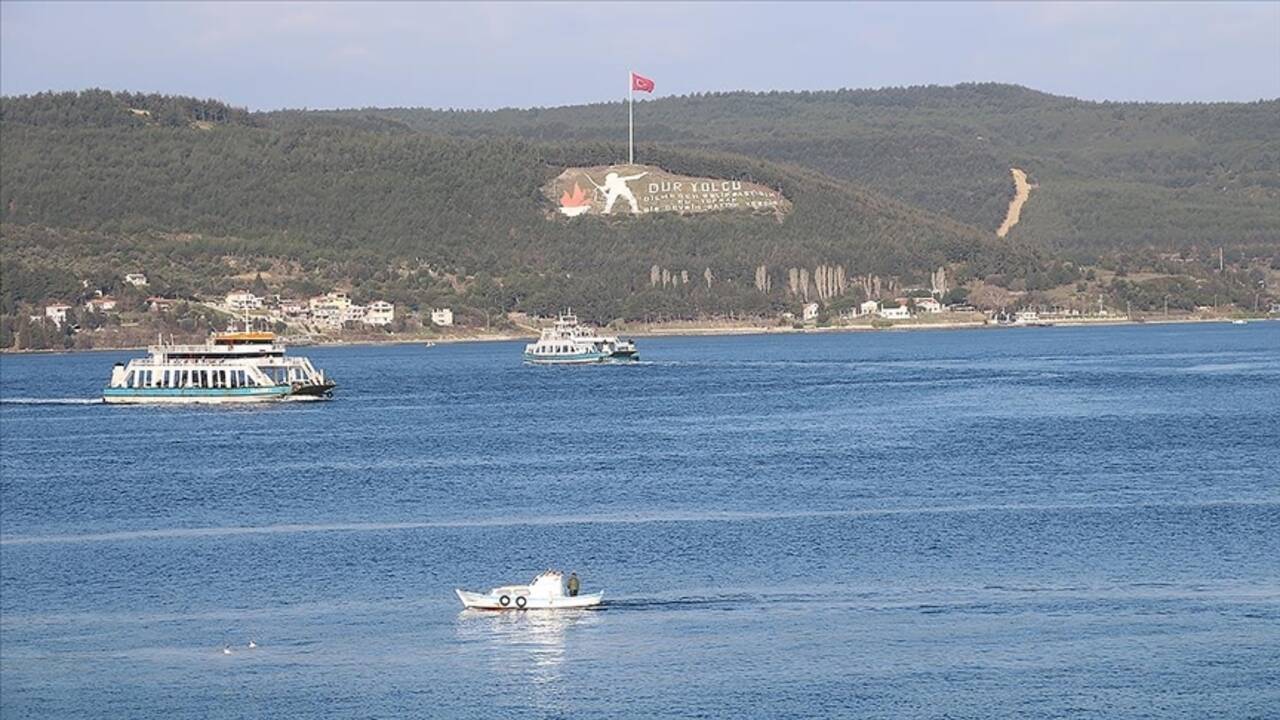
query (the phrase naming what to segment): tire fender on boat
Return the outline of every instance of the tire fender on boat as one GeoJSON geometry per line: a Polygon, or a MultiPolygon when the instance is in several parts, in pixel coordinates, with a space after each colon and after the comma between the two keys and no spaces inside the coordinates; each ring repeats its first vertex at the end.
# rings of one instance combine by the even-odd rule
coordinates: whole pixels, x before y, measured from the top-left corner
{"type": "Polygon", "coordinates": [[[502,595],[499,599],[499,604],[504,607],[510,606],[511,601],[510,596],[506,595],[502,595]]]}
{"type": "Polygon", "coordinates": [[[527,604],[527,599],[523,596],[518,596],[515,601],[517,607],[521,609],[525,608],[527,604]]]}

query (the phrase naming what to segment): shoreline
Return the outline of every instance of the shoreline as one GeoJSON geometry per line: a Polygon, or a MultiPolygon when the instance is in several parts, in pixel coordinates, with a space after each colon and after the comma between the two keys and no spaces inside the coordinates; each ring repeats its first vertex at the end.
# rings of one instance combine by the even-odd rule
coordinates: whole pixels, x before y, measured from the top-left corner
{"type": "MultiPolygon", "coordinates": [[[[1049,320],[1047,325],[1002,325],[984,321],[968,321],[921,323],[910,322],[881,327],[869,325],[850,325],[798,328],[788,325],[724,325],[674,324],[667,326],[644,325],[631,328],[601,328],[630,338],[746,336],[765,335],[848,333],[993,329],[1009,330],[1066,328],[1100,326],[1176,325],[1185,324],[1228,323],[1242,318],[1250,322],[1279,321],[1280,317],[1184,317],[1136,320],[1126,318],[1049,320]]],[[[477,333],[463,336],[439,337],[425,336],[378,339],[357,338],[293,345],[284,340],[290,348],[407,345],[433,343],[437,345],[537,340],[536,334],[477,333]]],[[[80,349],[0,349],[0,355],[72,354],[104,352],[146,351],[149,345],[80,349]]]]}

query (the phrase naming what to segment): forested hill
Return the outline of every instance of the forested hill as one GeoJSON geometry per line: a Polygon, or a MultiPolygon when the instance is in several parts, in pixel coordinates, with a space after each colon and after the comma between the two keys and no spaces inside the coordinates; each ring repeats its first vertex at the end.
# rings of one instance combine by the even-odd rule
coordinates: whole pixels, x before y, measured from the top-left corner
{"type": "Polygon", "coordinates": [[[1031,247],[805,169],[719,152],[663,146],[645,149],[644,160],[678,173],[753,180],[782,190],[794,206],[789,216],[718,213],[689,217],[564,218],[554,214],[540,188],[566,166],[606,164],[626,155],[624,146],[602,142],[540,143],[518,138],[453,138],[406,130],[398,121],[376,118],[260,117],[202,101],[94,93],[5,98],[0,113],[0,217],[4,224],[4,312],[54,299],[71,300],[88,277],[110,292],[124,273],[143,270],[174,294],[223,292],[262,271],[272,291],[294,296],[341,286],[413,307],[449,302],[480,310],[549,313],[570,304],[592,319],[773,311],[795,301],[786,291],[790,268],[842,267],[850,279],[874,274],[891,284],[927,284],[931,271],[947,265],[953,278],[996,276],[1033,279],[1057,268],[1031,247]],[[171,122],[137,114],[149,108],[182,108],[171,122]],[[766,292],[755,287],[760,265],[771,278],[766,292]],[[655,266],[664,282],[654,287],[655,266]]]}
{"type": "MultiPolygon", "coordinates": [[[[1011,237],[1034,239],[1077,256],[1141,248],[1185,248],[1192,245],[1261,246],[1280,243],[1280,102],[1185,104],[1089,102],[1042,93],[1013,85],[970,85],[817,92],[711,93],[636,102],[637,142],[711,149],[806,166],[832,176],[851,180],[988,231],[1001,225],[1011,193],[1010,167],[1026,170],[1036,186],[1011,237]]],[[[313,119],[398,122],[411,129],[467,137],[515,136],[542,142],[626,141],[626,108],[621,102],[560,108],[482,112],[395,108],[306,114],[313,119]]],[[[263,115],[264,122],[285,125],[299,122],[299,113],[283,112],[263,115]]]]}
{"type": "Polygon", "coordinates": [[[120,92],[93,89],[80,92],[48,92],[16,98],[6,98],[0,104],[0,123],[61,127],[143,127],[150,126],[210,128],[214,125],[253,125],[257,122],[248,110],[234,107],[217,100],[155,94],[120,92]]]}

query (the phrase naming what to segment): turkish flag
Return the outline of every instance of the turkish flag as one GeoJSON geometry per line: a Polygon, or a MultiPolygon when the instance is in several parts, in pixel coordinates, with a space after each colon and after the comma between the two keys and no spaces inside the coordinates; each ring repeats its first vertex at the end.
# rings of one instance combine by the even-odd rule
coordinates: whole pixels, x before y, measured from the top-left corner
{"type": "Polygon", "coordinates": [[[633,90],[643,92],[652,93],[655,88],[655,84],[653,80],[632,72],[631,77],[633,90]]]}

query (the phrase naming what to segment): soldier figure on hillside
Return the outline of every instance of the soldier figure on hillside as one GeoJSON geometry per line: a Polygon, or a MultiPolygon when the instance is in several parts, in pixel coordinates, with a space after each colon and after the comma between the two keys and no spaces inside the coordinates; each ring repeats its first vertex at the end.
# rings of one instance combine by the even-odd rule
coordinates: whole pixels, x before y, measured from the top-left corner
{"type": "Polygon", "coordinates": [[[603,185],[597,184],[587,173],[583,173],[591,184],[605,195],[605,201],[604,214],[610,214],[615,203],[619,197],[625,198],[628,202],[634,215],[640,213],[638,203],[633,193],[626,183],[644,177],[648,171],[632,176],[621,176],[616,172],[608,172],[603,185]]]}

